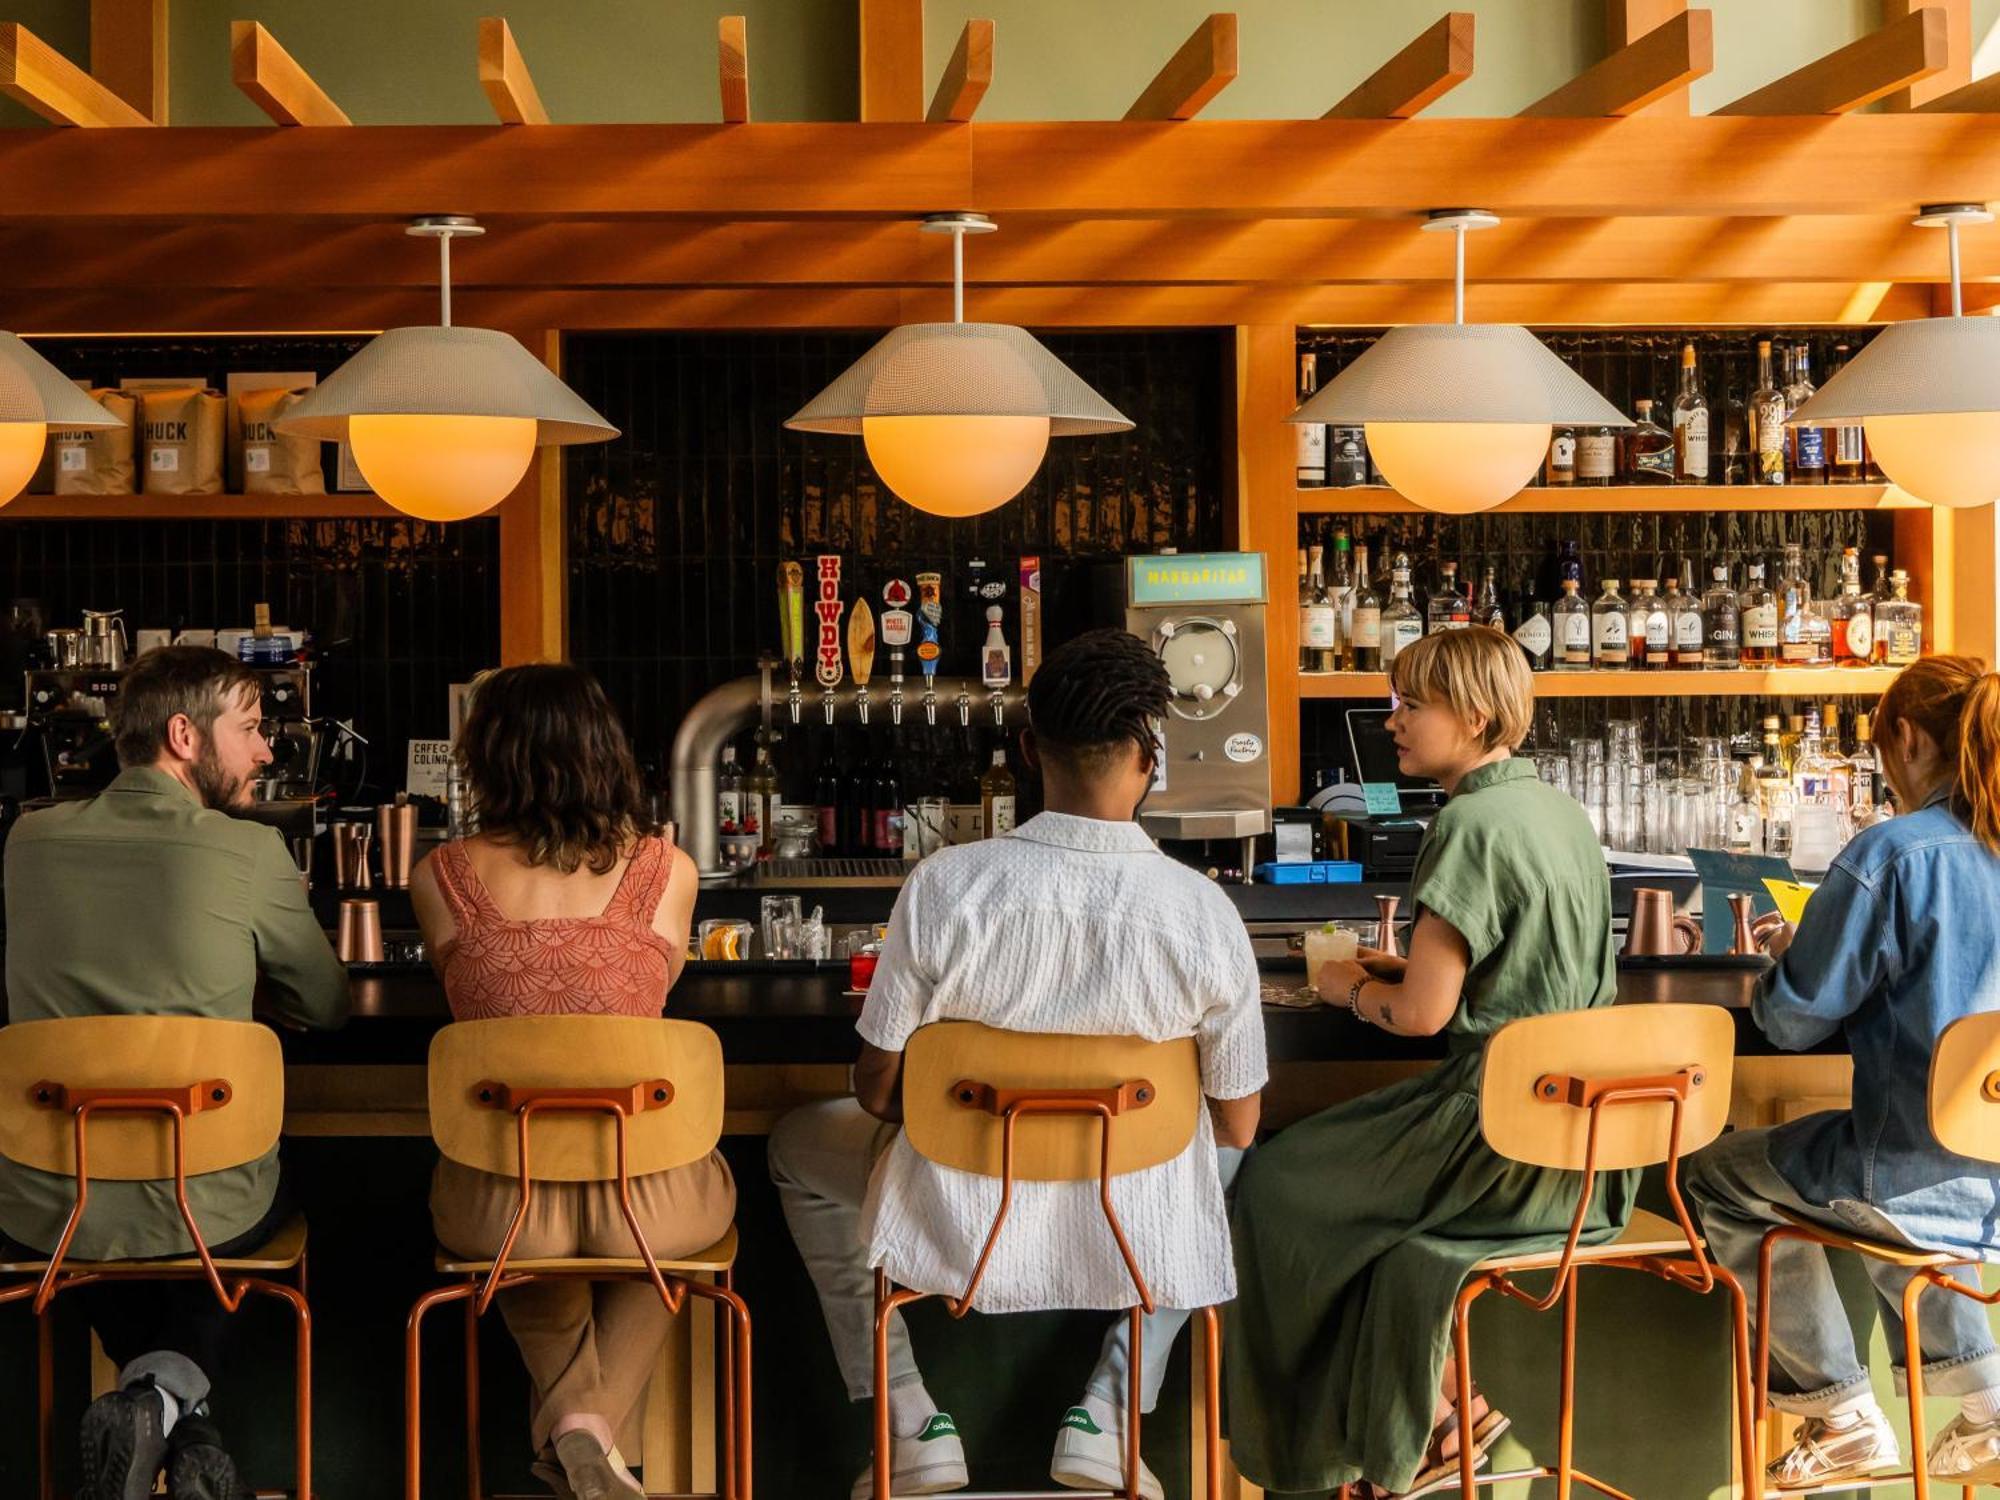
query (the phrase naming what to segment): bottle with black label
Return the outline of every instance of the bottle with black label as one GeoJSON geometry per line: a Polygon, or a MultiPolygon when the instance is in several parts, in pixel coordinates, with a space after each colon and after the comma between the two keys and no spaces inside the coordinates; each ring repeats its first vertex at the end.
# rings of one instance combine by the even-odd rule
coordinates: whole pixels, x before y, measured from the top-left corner
{"type": "Polygon", "coordinates": [[[1335,486],[1356,486],[1370,483],[1370,462],[1365,430],[1362,426],[1330,426],[1326,428],[1328,483],[1335,486]]]}
{"type": "Polygon", "coordinates": [[[1739,596],[1729,583],[1729,569],[1721,564],[1711,569],[1712,587],[1703,597],[1700,615],[1704,638],[1704,667],[1710,669],[1733,669],[1740,664],[1740,639],[1741,617],[1739,596]]]}
{"type": "Polygon", "coordinates": [[[1544,474],[1544,483],[1553,486],[1574,484],[1576,477],[1576,455],[1577,439],[1575,427],[1557,426],[1552,429],[1551,441],[1544,474]]]}
{"type": "Polygon", "coordinates": [[[1552,614],[1548,603],[1530,596],[1523,600],[1521,622],[1512,630],[1513,638],[1522,650],[1532,671],[1539,672],[1549,670],[1553,664],[1555,636],[1552,614]]]}
{"type": "MultiPolygon", "coordinates": [[[[1788,425],[1785,431],[1787,462],[1792,482],[1807,483],[1826,483],[1828,466],[1827,447],[1828,429],[1822,426],[1788,425]]],[[[1791,374],[1784,393],[1788,409],[1796,411],[1817,392],[1810,375],[1810,350],[1802,343],[1790,351],[1791,374]]]]}

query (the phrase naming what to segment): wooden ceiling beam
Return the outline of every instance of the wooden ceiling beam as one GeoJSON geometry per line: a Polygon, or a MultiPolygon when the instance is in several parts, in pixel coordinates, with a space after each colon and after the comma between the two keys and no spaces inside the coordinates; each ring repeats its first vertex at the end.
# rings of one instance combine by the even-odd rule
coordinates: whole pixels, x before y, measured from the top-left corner
{"type": "Polygon", "coordinates": [[[747,18],[740,15],[720,17],[718,21],[718,57],[721,116],[724,123],[739,124],[750,121],[749,83],[747,53],[747,18]]]}
{"type": "MultiPolygon", "coordinates": [[[[1687,0],[1605,0],[1607,49],[1612,51],[1632,45],[1646,35],[1673,20],[1687,9],[1687,0]]],[[[1636,113],[1682,116],[1690,114],[1690,96],[1686,86],[1668,91],[1636,113]]]]}
{"type": "Polygon", "coordinates": [[[1125,112],[1124,119],[1143,121],[1186,121],[1194,116],[1238,75],[1238,18],[1235,13],[1215,13],[1206,17],[1125,112]]]}
{"type": "Polygon", "coordinates": [[[1713,13],[1707,9],[1686,10],[1632,42],[1616,50],[1567,83],[1520,112],[1525,117],[1603,117],[1634,115],[1710,72],[1713,66],[1713,13]]]}
{"type": "Polygon", "coordinates": [[[550,120],[508,22],[502,17],[484,17],[478,22],[477,63],[480,84],[500,123],[507,125],[547,125],[550,120]]]}
{"type": "Polygon", "coordinates": [[[168,0],[91,0],[90,17],[91,76],[156,125],[166,125],[169,119],[168,28],[168,0]]]}
{"type": "Polygon", "coordinates": [[[2000,71],[1974,80],[1960,87],[1915,106],[1914,111],[1924,113],[1959,113],[1972,114],[2000,112],[2000,71]]]}
{"type": "Polygon", "coordinates": [[[1929,4],[1913,10],[1889,24],[1713,112],[1717,115],[1803,116],[1848,113],[1946,69],[1950,61],[1950,31],[1947,13],[1941,5],[1929,4]]]}
{"type": "Polygon", "coordinates": [[[1972,31],[1971,0],[1881,0],[1881,20],[1894,20],[1926,6],[1935,6],[1945,11],[1947,31],[1947,62],[1939,71],[1885,96],[1883,102],[1886,110],[1906,111],[1925,107],[1933,101],[1964,87],[1971,82],[1975,46],[1972,31]]]}
{"type": "Polygon", "coordinates": [[[864,122],[915,122],[924,119],[924,69],[923,0],[859,0],[860,119],[864,122]]]}
{"type": "Polygon", "coordinates": [[[968,19],[942,76],[927,113],[927,119],[933,123],[970,121],[992,82],[995,35],[995,23],[989,19],[968,19]]]}
{"type": "Polygon", "coordinates": [[[1472,12],[1456,11],[1447,13],[1334,105],[1323,119],[1409,119],[1471,76],[1474,68],[1475,17],[1472,12]]]}
{"type": "Polygon", "coordinates": [[[352,122],[261,23],[240,19],[231,23],[232,69],[237,87],[280,126],[348,126],[352,122]]]}
{"type": "Polygon", "coordinates": [[[18,22],[0,23],[0,91],[54,124],[88,128],[150,126],[155,122],[18,22]]]}

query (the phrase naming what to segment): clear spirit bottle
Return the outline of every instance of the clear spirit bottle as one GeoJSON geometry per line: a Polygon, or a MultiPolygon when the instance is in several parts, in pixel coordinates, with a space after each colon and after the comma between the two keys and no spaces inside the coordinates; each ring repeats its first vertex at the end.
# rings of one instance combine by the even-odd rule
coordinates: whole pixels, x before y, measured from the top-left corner
{"type": "Polygon", "coordinates": [[[1740,662],[1742,666],[1760,668],[1775,665],[1778,659],[1779,613],[1777,597],[1765,584],[1765,564],[1755,561],[1748,567],[1748,584],[1741,597],[1740,614],[1740,662]]]}
{"type": "Polygon", "coordinates": [[[1705,630],[1700,601],[1691,594],[1683,593],[1680,588],[1680,580],[1676,577],[1667,579],[1667,590],[1663,600],[1667,612],[1671,637],[1671,665],[1676,669],[1701,669],[1706,663],[1705,630]]]}
{"type": "Polygon", "coordinates": [[[1578,580],[1566,577],[1562,582],[1562,594],[1551,607],[1556,640],[1552,665],[1557,670],[1571,671],[1589,669],[1593,652],[1590,604],[1580,596],[1578,580]]]}
{"type": "Polygon", "coordinates": [[[1758,359],[1758,384],[1748,402],[1749,430],[1747,434],[1752,483],[1781,484],[1786,482],[1785,422],[1789,412],[1783,391],[1775,380],[1772,367],[1770,340],[1760,340],[1757,345],[1758,359]]]}
{"type": "Polygon", "coordinates": [[[1327,590],[1323,577],[1324,548],[1314,544],[1309,550],[1309,571],[1307,601],[1303,611],[1302,650],[1301,670],[1311,672],[1331,672],[1337,670],[1339,645],[1338,612],[1327,590]]]}
{"type": "Polygon", "coordinates": [[[1626,670],[1629,666],[1629,622],[1627,601],[1618,593],[1618,579],[1605,579],[1603,583],[1603,592],[1593,604],[1591,610],[1592,646],[1592,666],[1599,670],[1626,670]]]}
{"type": "MultiPolygon", "coordinates": [[[[1823,427],[1791,425],[1785,428],[1789,480],[1795,483],[1824,483],[1827,477],[1827,429],[1823,427]]],[[[1810,376],[1810,352],[1806,345],[1797,345],[1790,352],[1791,375],[1784,393],[1789,411],[1797,411],[1816,391],[1810,376]]]]}
{"type": "Polygon", "coordinates": [[[1424,616],[1416,607],[1412,596],[1409,559],[1405,553],[1397,552],[1392,563],[1390,598],[1383,611],[1381,623],[1381,645],[1382,665],[1386,670],[1401,649],[1421,638],[1424,633],[1424,616]]]}
{"type": "Polygon", "coordinates": [[[1652,579],[1633,580],[1633,594],[1629,607],[1629,653],[1633,669],[1662,670],[1671,664],[1673,635],[1671,622],[1663,599],[1657,591],[1657,581],[1652,579]]]}
{"type": "Polygon", "coordinates": [[[1741,608],[1738,594],[1730,585],[1728,567],[1717,565],[1711,569],[1712,585],[1703,598],[1700,615],[1704,639],[1704,667],[1711,669],[1734,669],[1741,663],[1741,608]]]}
{"type": "Polygon", "coordinates": [[[1874,627],[1878,663],[1892,667],[1904,667],[1913,663],[1921,656],[1923,632],[1923,607],[1909,598],[1909,577],[1907,571],[1898,568],[1891,575],[1892,596],[1888,601],[1877,606],[1874,627]]]}
{"type": "MultiPolygon", "coordinates": [[[[1833,425],[1826,429],[1826,454],[1828,479],[1833,482],[1859,482],[1866,479],[1869,455],[1863,426],[1859,422],[1833,425]]],[[[1828,372],[1830,380],[1839,374],[1849,360],[1849,345],[1837,344],[1834,351],[1834,361],[1828,372]]]]}
{"type": "Polygon", "coordinates": [[[1473,621],[1471,605],[1459,588],[1456,561],[1447,561],[1440,564],[1440,580],[1436,591],[1431,594],[1427,602],[1427,634],[1435,634],[1445,630],[1467,628],[1473,621]]]}
{"type": "MultiPolygon", "coordinates": [[[[1530,589],[1524,594],[1520,621],[1512,631],[1513,638],[1524,653],[1531,671],[1540,672],[1548,670],[1556,664],[1557,648],[1556,626],[1551,607],[1547,601],[1535,597],[1530,589]]],[[[1584,626],[1585,656],[1587,662],[1588,624],[1586,610],[1584,626]]]]}
{"type": "Polygon", "coordinates": [[[1574,466],[1575,470],[1574,482],[1579,485],[1606,486],[1612,484],[1616,475],[1618,447],[1613,430],[1608,425],[1577,428],[1574,466]]]}
{"type": "Polygon", "coordinates": [[[1507,628],[1504,610],[1497,587],[1495,565],[1489,563],[1484,567],[1478,595],[1472,610],[1472,622],[1505,631],[1507,628]]]}
{"type": "Polygon", "coordinates": [[[1702,485],[1710,482],[1710,412],[1699,382],[1695,346],[1690,342],[1683,346],[1678,390],[1671,413],[1675,452],[1675,478],[1681,484],[1702,485]]]}
{"type": "Polygon", "coordinates": [[[1803,569],[1801,545],[1787,542],[1783,550],[1783,560],[1777,587],[1779,618],[1779,656],[1781,665],[1802,666],[1811,664],[1813,657],[1812,637],[1808,619],[1811,609],[1811,591],[1803,569]]]}
{"type": "Polygon", "coordinates": [[[1550,486],[1574,484],[1576,477],[1576,460],[1577,438],[1576,429],[1568,426],[1557,426],[1552,428],[1550,449],[1545,466],[1544,482],[1550,486]]]}

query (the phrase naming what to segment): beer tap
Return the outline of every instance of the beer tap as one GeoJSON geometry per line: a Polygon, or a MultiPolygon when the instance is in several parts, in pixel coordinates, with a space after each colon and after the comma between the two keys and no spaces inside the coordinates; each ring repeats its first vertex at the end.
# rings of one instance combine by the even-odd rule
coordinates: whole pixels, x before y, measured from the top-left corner
{"type": "Polygon", "coordinates": [[[843,676],[840,631],[842,608],[840,596],[841,558],[834,554],[822,554],[815,558],[816,594],[814,610],[817,627],[815,676],[822,690],[822,704],[825,723],[831,727],[835,721],[835,692],[843,676]]]}
{"type": "Polygon", "coordinates": [[[778,570],[780,601],[781,653],[789,678],[787,699],[790,721],[795,726],[801,722],[802,706],[802,682],[804,671],[803,646],[803,569],[796,560],[780,563],[778,570]]]}
{"type": "Polygon", "coordinates": [[[900,727],[902,721],[905,648],[911,640],[914,620],[906,606],[911,598],[909,586],[900,579],[892,579],[884,586],[883,596],[886,607],[880,619],[881,638],[889,650],[889,678],[891,685],[890,708],[892,725],[900,727]]]}
{"type": "Polygon", "coordinates": [[[869,722],[870,701],[869,684],[876,647],[876,631],[871,607],[865,597],[858,596],[849,614],[847,633],[849,670],[857,689],[855,701],[859,723],[865,727],[869,722]]]}
{"type": "Polygon", "coordinates": [[[1003,611],[999,603],[986,607],[987,633],[981,656],[981,679],[989,691],[989,703],[996,729],[1004,730],[1004,691],[1012,681],[1012,662],[1010,649],[1005,639],[1002,627],[1003,611]]]}
{"type": "Polygon", "coordinates": [[[927,725],[935,727],[937,700],[935,689],[935,678],[941,651],[940,634],[942,618],[941,577],[938,573],[918,573],[915,578],[919,602],[917,621],[920,637],[916,652],[924,680],[923,702],[927,725]]]}

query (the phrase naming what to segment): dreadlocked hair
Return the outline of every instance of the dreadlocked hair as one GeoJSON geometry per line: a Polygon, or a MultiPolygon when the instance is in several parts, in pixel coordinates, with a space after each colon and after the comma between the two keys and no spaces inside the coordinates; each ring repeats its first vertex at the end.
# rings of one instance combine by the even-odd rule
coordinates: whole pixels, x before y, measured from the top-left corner
{"type": "Polygon", "coordinates": [[[1156,724],[1169,713],[1171,683],[1164,663],[1143,641],[1121,629],[1103,628],[1080,634],[1056,649],[1038,669],[1028,690],[1029,716],[1041,753],[1087,771],[1101,770],[1127,742],[1138,748],[1142,761],[1150,762],[1156,752],[1156,724]]]}

